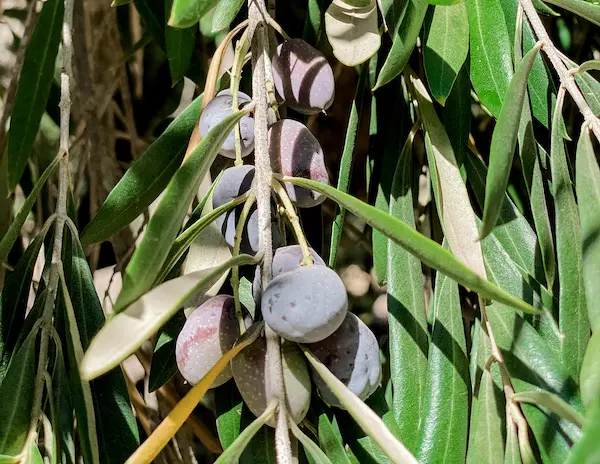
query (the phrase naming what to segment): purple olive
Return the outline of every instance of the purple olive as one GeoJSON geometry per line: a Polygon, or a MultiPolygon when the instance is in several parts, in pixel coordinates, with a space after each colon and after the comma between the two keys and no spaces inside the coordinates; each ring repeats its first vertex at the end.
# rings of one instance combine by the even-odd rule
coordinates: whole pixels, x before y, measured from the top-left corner
{"type": "Polygon", "coordinates": [[[346,315],[348,304],[346,291],[343,283],[337,273],[325,266],[313,265],[299,267],[291,271],[280,274],[271,281],[264,291],[261,301],[261,309],[264,320],[274,331],[284,339],[301,343],[311,343],[323,340],[332,334],[342,323],[346,315]]]}
{"type": "Polygon", "coordinates": [[[273,77],[276,90],[289,107],[301,113],[309,115],[324,111],[330,107],[334,99],[334,76],[332,68],[322,53],[301,39],[289,39],[278,46],[272,60],[273,77]]]}
{"type": "MultiPolygon", "coordinates": [[[[308,347],[317,358],[340,380],[354,393],[363,400],[369,397],[377,388],[381,380],[382,371],[379,354],[379,347],[375,336],[368,326],[352,313],[348,312],[341,326],[330,336],[321,341],[309,345],[308,347]]],[[[313,369],[313,379],[324,401],[333,406],[342,408],[342,405],[319,375],[313,369]]]]}
{"type": "MultiPolygon", "coordinates": [[[[268,132],[269,142],[269,152],[273,171],[287,176],[300,177],[314,180],[328,185],[329,181],[322,148],[313,134],[300,122],[290,119],[282,119],[273,124],[268,132]]],[[[297,206],[306,208],[315,206],[325,201],[325,196],[315,191],[288,183],[284,183],[285,187],[290,198],[297,206]]]]}
{"type": "MultiPolygon", "coordinates": [[[[183,377],[192,384],[198,383],[223,355],[232,348],[240,333],[239,324],[235,316],[234,297],[225,295],[219,295],[209,299],[191,313],[178,336],[176,343],[176,359],[178,367],[183,377]]],[[[217,378],[210,387],[212,388],[222,385],[232,377],[231,368],[227,367],[217,378]]],[[[250,325],[251,321],[249,317],[245,320],[246,327],[250,325]]]]}
{"type": "MultiPolygon", "coordinates": [[[[270,388],[268,380],[269,376],[265,338],[261,337],[252,344],[240,352],[231,362],[234,379],[244,401],[252,413],[257,416],[263,413],[271,398],[270,388]]],[[[283,377],[287,409],[297,424],[305,417],[310,405],[311,389],[310,377],[304,356],[295,344],[283,342],[281,346],[283,377]]],[[[276,420],[272,417],[268,423],[273,428],[276,420]]]]}
{"type": "MultiPolygon", "coordinates": [[[[202,112],[199,121],[199,134],[204,138],[213,127],[219,123],[226,117],[232,114],[232,109],[233,99],[228,91],[222,91],[209,102],[202,112]]],[[[254,148],[254,119],[252,114],[247,114],[241,119],[239,124],[240,128],[242,157],[246,156],[252,152],[254,148]]],[[[235,131],[232,130],[219,150],[219,154],[228,158],[235,159],[236,155],[235,150],[235,131]]],[[[250,102],[251,98],[242,92],[238,92],[238,103],[240,107],[250,102]]]]}

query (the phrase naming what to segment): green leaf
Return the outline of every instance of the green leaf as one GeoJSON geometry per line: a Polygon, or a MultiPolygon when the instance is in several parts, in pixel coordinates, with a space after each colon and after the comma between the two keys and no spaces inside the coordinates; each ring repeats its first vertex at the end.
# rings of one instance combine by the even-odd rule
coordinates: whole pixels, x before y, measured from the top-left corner
{"type": "MultiPolygon", "coordinates": [[[[351,109],[345,136],[344,145],[339,167],[337,189],[346,193],[349,191],[353,167],[355,147],[359,128],[360,118],[363,106],[365,89],[368,74],[364,66],[359,70],[360,75],[351,109]]],[[[329,260],[328,266],[335,269],[336,258],[342,235],[346,211],[337,207],[336,214],[332,227],[329,260]]]]}
{"type": "MultiPolygon", "coordinates": [[[[254,436],[245,449],[239,461],[242,464],[277,464],[275,448],[275,435],[273,427],[262,427],[254,436]]],[[[245,405],[242,409],[242,422],[245,428],[256,418],[245,405]]]]}
{"type": "Polygon", "coordinates": [[[472,412],[471,432],[469,440],[467,464],[502,462],[504,454],[504,445],[503,434],[505,410],[503,393],[494,382],[491,370],[498,368],[493,363],[489,369],[484,369],[477,389],[473,395],[477,405],[472,412]]]}
{"type": "Polygon", "coordinates": [[[529,403],[541,406],[563,418],[568,420],[580,428],[583,426],[584,419],[582,414],[581,414],[573,408],[561,398],[551,393],[542,391],[516,393],[513,397],[513,400],[522,403],[529,403]]]}
{"type": "Polygon", "coordinates": [[[600,26],[600,7],[595,3],[577,0],[546,0],[549,4],[555,5],[582,17],[582,18],[586,19],[597,26],[600,26]]]}
{"type": "Polygon", "coordinates": [[[377,78],[373,91],[392,81],[397,76],[402,72],[408,61],[416,43],[417,38],[424,20],[428,5],[424,0],[407,0],[407,5],[406,9],[396,33],[393,38],[392,46],[377,78]]]}
{"type": "Polygon", "coordinates": [[[466,60],[458,74],[442,113],[444,127],[452,145],[456,160],[460,170],[463,180],[466,180],[465,160],[469,155],[468,144],[471,127],[471,87],[469,77],[469,62],[466,60]]]}
{"type": "Polygon", "coordinates": [[[303,39],[309,43],[318,43],[322,34],[322,26],[323,18],[322,7],[320,4],[320,0],[308,0],[307,10],[303,33],[302,35],[303,39]]]}
{"type": "Polygon", "coordinates": [[[408,0],[378,0],[378,5],[385,24],[391,37],[393,37],[397,32],[400,25],[408,4],[408,0]]]}
{"type": "Polygon", "coordinates": [[[576,188],[581,228],[582,252],[582,267],[587,305],[587,311],[592,331],[600,330],[600,288],[598,284],[600,277],[600,172],[592,144],[590,129],[586,126],[582,128],[577,148],[576,161],[576,188]]]}
{"type": "Polygon", "coordinates": [[[68,339],[67,345],[70,363],[75,374],[70,377],[73,395],[75,414],[77,421],[79,439],[86,462],[100,463],[100,456],[95,411],[90,382],[82,379],[77,375],[83,355],[83,347],[74,310],[63,274],[61,269],[60,274],[60,283],[66,316],[65,322],[68,339]]]}
{"type": "Polygon", "coordinates": [[[456,283],[439,272],[436,277],[435,294],[434,318],[431,343],[429,348],[426,405],[424,419],[423,436],[420,444],[418,456],[419,462],[464,462],[467,452],[469,393],[469,377],[467,352],[458,287],[456,283]]]}
{"type": "Polygon", "coordinates": [[[219,439],[224,450],[228,448],[239,435],[241,430],[242,408],[244,404],[236,387],[230,383],[229,383],[215,389],[216,425],[219,439]]]}
{"type": "Polygon", "coordinates": [[[178,369],[176,362],[175,348],[177,337],[184,325],[186,320],[185,316],[182,310],[163,326],[156,341],[153,351],[148,383],[148,392],[154,392],[165,384],[177,373],[178,369]]]}
{"type": "Polygon", "coordinates": [[[309,179],[284,177],[284,180],[322,193],[365,221],[365,222],[378,230],[421,260],[425,264],[445,274],[462,285],[478,293],[487,298],[501,302],[527,313],[539,314],[538,310],[477,275],[448,251],[443,249],[440,245],[411,228],[403,222],[349,195],[338,191],[334,188],[309,179]]]}
{"type": "Polygon", "coordinates": [[[114,306],[114,311],[119,313],[150,289],[166,259],[175,238],[180,229],[185,216],[204,176],[213,162],[220,147],[237,122],[253,108],[247,106],[246,108],[226,117],[209,132],[177,171],[169,183],[164,195],[148,224],[144,237],[134,253],[130,262],[125,271],[123,279],[123,287],[114,306]]]}
{"type": "Polygon", "coordinates": [[[466,0],[469,25],[471,68],[471,79],[474,88],[481,101],[491,112],[496,118],[500,115],[504,98],[507,91],[512,74],[511,44],[502,9],[498,0],[466,0]]]}
{"type": "MultiPolygon", "coordinates": [[[[422,432],[426,395],[428,338],[421,264],[418,259],[392,240],[388,240],[387,296],[390,354],[390,377],[393,388],[393,400],[392,409],[394,418],[398,425],[399,433],[406,447],[413,452],[417,451],[422,432]]],[[[398,159],[390,196],[389,213],[415,231],[412,184],[413,177],[412,154],[412,147],[414,132],[411,131],[398,159]]]]}
{"type": "Polygon", "coordinates": [[[505,451],[505,455],[504,464],[522,464],[517,433],[517,428],[515,424],[511,421],[507,426],[507,433],[505,451]]]}
{"type": "Polygon", "coordinates": [[[40,232],[21,257],[14,270],[7,275],[2,294],[0,298],[1,302],[0,311],[0,382],[2,382],[13,351],[16,345],[25,316],[32,278],[34,266],[45,238],[50,228],[54,223],[55,218],[51,217],[44,225],[40,232]]]}
{"type": "Polygon", "coordinates": [[[180,28],[185,28],[193,26],[207,13],[217,4],[218,0],[174,0],[173,5],[169,19],[168,24],[173,27],[180,28]]]}
{"type": "Polygon", "coordinates": [[[192,102],[167,128],[161,135],[126,172],[124,176],[112,190],[96,215],[83,231],[81,237],[82,245],[88,245],[104,241],[119,232],[140,215],[159,195],[165,188],[180,166],[184,156],[191,133],[199,118],[202,99],[202,94],[192,102]]]}
{"type": "Polygon", "coordinates": [[[480,234],[481,238],[485,238],[495,226],[499,216],[502,203],[496,200],[506,191],[516,145],[524,99],[527,92],[528,74],[541,47],[541,44],[530,50],[519,64],[508,88],[502,109],[494,130],[491,143],[489,167],[486,188],[482,230],[480,234]]]}
{"type": "Polygon", "coordinates": [[[328,370],[326,366],[313,355],[308,348],[301,346],[307,359],[314,370],[319,375],[364,432],[368,434],[374,441],[387,455],[394,463],[416,463],[417,462],[410,452],[404,446],[392,433],[376,413],[345,386],[345,384],[338,379],[328,370]]]}
{"type": "MultiPolygon", "coordinates": [[[[102,464],[119,464],[125,461],[139,445],[139,438],[136,420],[133,414],[124,378],[120,368],[107,373],[100,379],[90,382],[96,420],[99,450],[102,464]]],[[[93,277],[72,223],[67,223],[69,227],[71,260],[65,260],[64,273],[83,350],[87,350],[93,337],[104,324],[104,314],[94,284],[93,277]]],[[[68,369],[71,386],[77,386],[83,382],[74,359],[70,358],[68,369]]],[[[75,399],[76,392],[71,388],[74,405],[77,406],[75,399]]]]}
{"type": "Polygon", "coordinates": [[[40,191],[49,177],[53,172],[61,158],[59,155],[52,162],[44,171],[30,192],[14,220],[0,242],[0,263],[5,262],[15,242],[19,236],[21,229],[37,198],[40,191]]]}
{"type": "Polygon", "coordinates": [[[350,461],[344,449],[343,443],[338,436],[326,413],[324,412],[319,415],[318,424],[318,430],[319,444],[330,460],[337,464],[350,464],[350,461]]]}
{"type": "Polygon", "coordinates": [[[600,394],[600,357],[597,355],[600,351],[600,332],[594,332],[588,344],[582,365],[580,377],[580,389],[583,403],[586,408],[589,408],[593,402],[600,394]]]}
{"type": "Polygon", "coordinates": [[[209,289],[221,276],[228,269],[236,265],[257,264],[260,260],[261,256],[253,257],[242,254],[219,266],[189,274],[168,281],[148,292],[125,310],[111,317],[93,339],[82,363],[81,372],[84,378],[92,379],[101,375],[119,364],[131,354],[172,317],[186,302],[209,289]]]}
{"type": "MultiPolygon", "coordinates": [[[[188,227],[176,238],[154,283],[156,285],[162,282],[199,235],[203,231],[215,221],[218,217],[242,203],[247,199],[247,195],[245,194],[211,211],[206,215],[201,217],[195,222],[188,227]]],[[[210,196],[210,192],[206,195],[210,196]]]]}
{"type": "Polygon", "coordinates": [[[212,31],[215,32],[220,31],[230,26],[245,2],[244,0],[220,0],[217,5],[213,15],[212,26],[212,31]]]}
{"type": "MultiPolygon", "coordinates": [[[[172,83],[174,87],[184,76],[188,69],[195,46],[195,41],[196,27],[190,27],[183,29],[177,29],[170,26],[165,27],[165,39],[166,53],[168,60],[172,83]]],[[[169,1],[165,5],[167,8],[167,13],[173,2],[169,1]]]]}
{"type": "Polygon", "coordinates": [[[43,5],[38,21],[26,50],[15,100],[8,136],[8,145],[7,149],[9,189],[13,191],[19,182],[31,153],[42,116],[45,110],[53,80],[54,65],[61,37],[64,5],[62,0],[47,0],[43,5]]]}
{"type": "Polygon", "coordinates": [[[589,338],[589,323],[586,312],[585,294],[583,272],[581,232],[577,204],[574,196],[560,124],[565,93],[563,88],[559,93],[553,119],[551,138],[551,157],[550,161],[552,176],[552,191],[555,203],[555,221],[557,244],[557,258],[559,277],[559,326],[563,335],[562,354],[563,363],[567,366],[574,378],[578,377],[581,364],[589,338]]]}
{"type": "Polygon", "coordinates": [[[0,398],[4,399],[0,403],[0,454],[15,455],[20,453],[25,443],[31,420],[31,415],[34,399],[35,381],[37,369],[36,354],[36,349],[38,334],[38,329],[30,333],[21,347],[12,359],[5,376],[0,386],[0,398]]]}
{"type": "Polygon", "coordinates": [[[293,434],[301,443],[306,451],[310,454],[313,460],[316,464],[332,464],[332,462],[329,458],[319,447],[316,443],[300,430],[293,420],[287,421],[293,434]]]}
{"type": "Polygon", "coordinates": [[[215,462],[215,464],[221,464],[239,462],[240,457],[247,445],[260,428],[264,426],[274,413],[277,405],[275,401],[266,408],[264,412],[242,431],[232,444],[227,448],[224,451],[215,462]]]}
{"type": "Polygon", "coordinates": [[[372,0],[341,0],[341,2],[349,6],[359,8],[367,7],[371,5],[372,4],[372,0]]]}
{"type": "Polygon", "coordinates": [[[600,449],[598,445],[598,438],[600,435],[600,397],[599,395],[590,408],[587,415],[583,430],[583,435],[579,441],[575,443],[567,461],[568,464],[579,464],[583,463],[590,464],[597,462],[600,456],[600,449]]]}
{"type": "Polygon", "coordinates": [[[444,105],[451,91],[460,70],[467,57],[469,46],[469,37],[468,33],[469,27],[466,9],[464,2],[448,6],[439,6],[431,9],[426,22],[425,45],[423,56],[424,66],[427,79],[432,95],[440,104],[444,105]]]}

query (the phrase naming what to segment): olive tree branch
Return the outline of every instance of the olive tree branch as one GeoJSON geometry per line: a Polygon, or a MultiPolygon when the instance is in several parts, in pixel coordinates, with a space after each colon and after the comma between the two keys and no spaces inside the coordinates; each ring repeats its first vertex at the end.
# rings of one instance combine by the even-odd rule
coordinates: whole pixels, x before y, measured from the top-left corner
{"type": "Polygon", "coordinates": [[[559,53],[549,36],[536,10],[532,0],[519,0],[536,36],[543,45],[542,49],[545,53],[559,77],[561,85],[569,92],[584,118],[589,125],[597,138],[600,142],[600,121],[593,112],[583,96],[572,74],[562,60],[559,53]]]}
{"type": "Polygon", "coordinates": [[[70,86],[73,74],[72,64],[73,46],[72,34],[73,20],[74,0],[64,0],[64,15],[62,31],[62,56],[60,115],[60,138],[59,153],[62,157],[59,163],[59,189],[56,207],[56,215],[55,232],[47,296],[42,315],[42,322],[40,346],[30,427],[29,434],[34,433],[41,411],[44,383],[44,375],[48,358],[48,347],[53,328],[52,322],[60,275],[62,268],[62,254],[63,234],[67,218],[67,201],[69,182],[69,128],[71,105],[70,86]]]}
{"type": "MultiPolygon", "coordinates": [[[[252,91],[255,104],[255,178],[258,216],[259,248],[264,257],[261,268],[262,289],[266,288],[272,277],[272,256],[271,205],[271,188],[272,172],[268,150],[268,108],[266,82],[266,74],[269,61],[268,51],[269,47],[266,27],[268,14],[265,8],[264,0],[248,0],[248,13],[249,17],[248,36],[252,42],[252,91]]],[[[292,463],[292,454],[286,418],[285,397],[280,346],[280,339],[266,323],[265,332],[267,347],[267,361],[269,392],[279,402],[275,442],[278,463],[292,463]]]]}

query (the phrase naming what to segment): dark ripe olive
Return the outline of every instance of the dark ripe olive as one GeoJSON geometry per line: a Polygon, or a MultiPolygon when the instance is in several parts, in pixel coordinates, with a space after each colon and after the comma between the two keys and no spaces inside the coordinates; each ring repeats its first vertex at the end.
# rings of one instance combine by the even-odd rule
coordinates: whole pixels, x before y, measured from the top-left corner
{"type": "MultiPolygon", "coordinates": [[[[268,132],[269,142],[269,152],[273,171],[287,176],[300,177],[314,180],[328,185],[329,181],[322,149],[318,141],[306,126],[297,121],[290,119],[282,119],[273,124],[268,132]]],[[[294,185],[290,183],[284,183],[285,187],[290,199],[300,207],[312,207],[322,203],[326,197],[315,191],[294,185]]]]}
{"type": "Polygon", "coordinates": [[[333,70],[322,53],[301,39],[289,39],[278,46],[272,60],[273,77],[276,90],[289,107],[303,114],[316,114],[329,108],[333,102],[335,85],[333,70]]]}
{"type": "MultiPolygon", "coordinates": [[[[226,117],[232,114],[232,109],[233,97],[226,91],[222,91],[209,102],[204,109],[201,114],[199,122],[199,132],[201,137],[205,137],[212,128],[219,123],[226,117]]],[[[247,114],[239,121],[240,129],[242,156],[246,156],[252,152],[254,148],[254,119],[251,114],[247,114]]],[[[219,150],[219,154],[228,158],[235,159],[236,155],[235,150],[235,132],[232,130],[219,150]]],[[[250,97],[242,92],[238,93],[238,107],[251,101],[250,97]]]]}
{"type": "MultiPolygon", "coordinates": [[[[263,413],[271,398],[268,380],[269,376],[265,338],[261,337],[251,345],[240,352],[231,362],[234,379],[244,401],[252,413],[257,416],[263,413]]],[[[310,405],[311,389],[310,375],[303,354],[295,344],[283,342],[281,346],[283,378],[287,409],[297,424],[305,417],[310,405]]],[[[268,423],[272,428],[276,424],[273,416],[268,423]]]]}
{"type": "MultiPolygon", "coordinates": [[[[342,324],[332,335],[321,341],[309,345],[308,347],[317,358],[340,380],[354,393],[363,400],[369,397],[379,386],[382,371],[379,354],[379,347],[375,336],[368,326],[352,313],[348,312],[342,324]]],[[[313,379],[324,401],[333,406],[342,408],[341,404],[319,375],[313,369],[313,379]]]]}
{"type": "MultiPolygon", "coordinates": [[[[234,297],[225,295],[219,295],[209,299],[191,313],[178,336],[176,343],[176,360],[179,370],[184,378],[192,384],[198,383],[223,355],[232,348],[240,333],[239,324],[235,316],[234,297]]],[[[230,379],[232,375],[229,365],[225,370],[221,372],[211,386],[213,388],[221,385],[230,379]]],[[[252,321],[248,317],[245,322],[248,327],[252,321]]]]}
{"type": "Polygon", "coordinates": [[[314,265],[300,267],[288,272],[281,273],[271,281],[264,291],[261,301],[261,309],[264,320],[274,331],[284,339],[301,343],[313,343],[327,338],[340,326],[346,315],[348,303],[345,287],[336,272],[325,266],[314,265]]]}

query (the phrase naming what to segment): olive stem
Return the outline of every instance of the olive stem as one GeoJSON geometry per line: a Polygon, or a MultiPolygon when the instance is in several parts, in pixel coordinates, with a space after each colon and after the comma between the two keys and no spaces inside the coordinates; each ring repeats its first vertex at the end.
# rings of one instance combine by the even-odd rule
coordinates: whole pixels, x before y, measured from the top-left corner
{"type": "Polygon", "coordinates": [[[302,252],[303,258],[300,265],[311,265],[315,263],[309,249],[307,241],[302,229],[296,212],[283,185],[278,180],[274,179],[272,181],[272,188],[278,196],[283,204],[287,216],[292,226],[295,235],[302,252]]]}
{"type": "MultiPolygon", "coordinates": [[[[255,175],[258,218],[259,249],[263,254],[263,262],[261,268],[262,289],[266,289],[272,277],[272,261],[271,186],[272,172],[268,150],[268,111],[266,75],[269,58],[268,53],[269,49],[266,25],[268,14],[265,9],[264,0],[248,0],[249,30],[248,34],[252,39],[252,81],[253,99],[256,103],[255,112],[255,175]]],[[[289,433],[286,422],[285,393],[283,381],[282,362],[279,336],[265,323],[265,333],[267,348],[267,379],[272,397],[279,402],[277,427],[275,433],[275,445],[278,463],[292,463],[292,454],[289,433]]]]}
{"type": "MultiPolygon", "coordinates": [[[[252,192],[245,202],[236,227],[233,251],[232,253],[234,257],[240,254],[240,247],[244,229],[250,210],[256,199],[256,195],[252,192]]],[[[241,335],[245,332],[244,317],[241,310],[241,305],[239,295],[239,287],[240,283],[239,276],[239,266],[232,266],[232,272],[231,283],[233,291],[234,301],[235,315],[239,325],[241,335]]]]}
{"type": "MultiPolygon", "coordinates": [[[[239,87],[241,79],[242,69],[245,62],[245,57],[248,51],[251,42],[248,39],[248,29],[246,29],[236,44],[234,60],[232,68],[230,90],[232,97],[232,111],[238,110],[239,106],[238,101],[239,91],[239,87]]],[[[241,149],[241,141],[240,124],[238,123],[235,127],[235,152],[236,150],[235,167],[243,164],[241,149]]]]}

